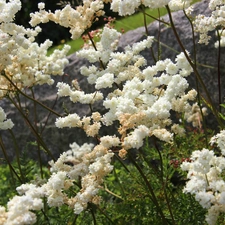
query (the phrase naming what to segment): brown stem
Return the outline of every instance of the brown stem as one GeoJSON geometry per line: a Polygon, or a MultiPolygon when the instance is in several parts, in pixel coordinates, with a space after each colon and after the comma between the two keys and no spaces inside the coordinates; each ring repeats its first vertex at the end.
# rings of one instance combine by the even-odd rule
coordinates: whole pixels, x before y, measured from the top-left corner
{"type": "Polygon", "coordinates": [[[37,131],[35,129],[27,117],[24,113],[20,108],[18,105],[12,98],[8,97],[8,98],[13,104],[20,113],[24,119],[30,129],[35,136],[37,140],[42,146],[52,159],[55,160],[54,157],[47,147],[37,131]]]}
{"type": "Polygon", "coordinates": [[[222,103],[221,98],[222,100],[221,95],[221,70],[220,66],[221,62],[221,38],[218,30],[217,29],[218,43],[219,43],[218,50],[218,56],[217,65],[217,69],[218,85],[218,90],[219,94],[218,98],[219,102],[218,100],[219,104],[219,110],[221,113],[221,105],[222,103]]]}
{"type": "MultiPolygon", "coordinates": [[[[193,47],[194,62],[193,64],[196,69],[197,69],[197,58],[196,43],[195,39],[194,28],[193,24],[191,20],[186,13],[185,9],[184,11],[183,9],[184,14],[188,20],[191,26],[192,35],[193,47]]],[[[205,118],[203,114],[201,102],[200,96],[199,83],[197,77],[198,76],[195,76],[195,80],[197,92],[197,100],[201,115],[203,123],[203,129],[206,131],[206,127],[205,118]]],[[[205,143],[208,148],[209,143],[208,140],[208,138],[207,133],[208,132],[204,132],[205,139],[205,143]]]]}
{"type": "Polygon", "coordinates": [[[168,224],[168,223],[162,210],[155,195],[154,191],[152,187],[147,178],[143,172],[140,166],[138,165],[129,152],[128,151],[129,158],[140,174],[144,181],[150,193],[152,201],[153,201],[156,207],[157,211],[160,215],[161,218],[164,225],[168,224]]]}
{"type": "Polygon", "coordinates": [[[13,167],[8,157],[7,152],[4,145],[1,135],[0,136],[0,146],[1,148],[6,161],[7,161],[7,163],[10,169],[10,172],[11,170],[13,174],[15,174],[21,184],[23,183],[23,182],[13,167]]]}
{"type": "Polygon", "coordinates": [[[4,75],[4,76],[10,83],[20,94],[29,99],[36,102],[37,104],[41,105],[41,106],[49,111],[50,111],[54,114],[60,117],[61,117],[61,115],[54,111],[50,108],[46,106],[42,103],[35,99],[34,99],[31,97],[27,95],[16,86],[7,76],[8,75],[4,75]]]}
{"type": "Polygon", "coordinates": [[[169,199],[168,199],[165,183],[167,182],[164,182],[164,175],[163,160],[162,155],[159,148],[158,147],[157,143],[156,142],[156,138],[153,137],[154,144],[157,151],[159,155],[160,159],[161,175],[161,180],[163,188],[163,190],[166,201],[170,214],[172,220],[174,225],[176,224],[173,214],[169,199]]]}
{"type": "MultiPolygon", "coordinates": [[[[144,24],[146,35],[149,36],[148,27],[147,29],[147,24],[146,15],[144,7],[142,7],[142,11],[144,19],[144,24]]],[[[157,62],[157,61],[155,57],[154,52],[152,47],[150,47],[151,53],[152,56],[155,63],[157,62]]]]}

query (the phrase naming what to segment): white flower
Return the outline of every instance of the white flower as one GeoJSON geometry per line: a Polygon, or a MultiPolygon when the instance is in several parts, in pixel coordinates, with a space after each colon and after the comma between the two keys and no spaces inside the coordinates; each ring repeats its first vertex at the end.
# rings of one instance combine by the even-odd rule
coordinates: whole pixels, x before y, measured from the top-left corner
{"type": "MultiPolygon", "coordinates": [[[[189,180],[186,185],[183,191],[195,195],[195,199],[200,203],[203,208],[207,208],[208,212],[206,216],[206,220],[208,224],[215,225],[219,214],[225,212],[225,182],[222,175],[224,172],[225,164],[225,160],[224,156],[216,156],[212,150],[205,149],[201,150],[197,150],[192,153],[190,162],[184,162],[180,165],[182,170],[188,171],[187,177],[189,180]]],[[[211,140],[211,144],[215,143],[223,143],[222,139],[224,135],[222,130],[221,133],[214,136],[211,140]]],[[[221,144],[217,147],[225,147],[221,144]]]]}
{"type": "Polygon", "coordinates": [[[41,2],[39,3],[38,4],[38,8],[42,10],[43,9],[45,8],[45,3],[41,2]]]}
{"type": "Polygon", "coordinates": [[[211,207],[211,203],[215,198],[213,194],[213,193],[202,191],[203,192],[199,191],[201,192],[196,193],[195,197],[196,201],[198,201],[203,208],[207,208],[207,209],[211,207]]]}
{"type": "Polygon", "coordinates": [[[57,10],[53,13],[49,11],[44,10],[44,5],[39,3],[39,7],[40,11],[38,12],[32,13],[30,14],[31,18],[30,25],[35,26],[40,23],[45,23],[51,21],[52,21],[61,25],[62,26],[71,28],[70,29],[71,37],[72,39],[76,39],[80,37],[85,30],[91,26],[96,17],[103,15],[105,13],[102,10],[104,6],[102,0],[90,1],[92,0],[85,0],[84,2],[83,0],[83,5],[81,5],[75,9],[73,8],[68,4],[61,10],[57,10]]]}
{"type": "Polygon", "coordinates": [[[124,148],[126,149],[135,148],[139,149],[138,148],[142,147],[144,138],[148,136],[149,136],[149,130],[146,126],[142,125],[141,125],[137,127],[129,136],[125,137],[124,142],[124,148]]]}
{"type": "Polygon", "coordinates": [[[105,50],[109,49],[110,51],[115,50],[114,45],[115,47],[114,43],[118,41],[121,35],[122,34],[118,32],[114,29],[111,29],[107,27],[104,27],[103,30],[101,37],[100,43],[102,48],[105,50]]]}
{"type": "Polygon", "coordinates": [[[220,149],[222,154],[225,156],[225,130],[221,130],[220,133],[217,134],[211,138],[210,143],[211,145],[216,144],[217,144],[220,149]]]}
{"type": "Polygon", "coordinates": [[[193,1],[191,0],[170,0],[169,4],[168,4],[171,10],[173,11],[177,11],[185,9],[189,7],[191,2],[193,1]]]}
{"type": "Polygon", "coordinates": [[[87,207],[83,207],[80,202],[76,202],[74,206],[74,213],[78,215],[87,207]]]}
{"type": "Polygon", "coordinates": [[[108,149],[109,149],[113,146],[118,146],[120,143],[120,141],[118,137],[112,136],[106,135],[108,136],[104,136],[100,138],[101,145],[102,145],[108,149]]]}
{"type": "Polygon", "coordinates": [[[8,119],[7,120],[6,115],[2,107],[0,107],[0,130],[12,129],[12,128],[14,125],[12,121],[10,120],[12,119],[8,119]]]}
{"type": "Polygon", "coordinates": [[[74,114],[70,114],[67,116],[59,118],[57,118],[55,124],[57,125],[55,126],[59,128],[68,127],[81,127],[82,123],[81,123],[79,115],[78,116],[75,112],[74,114]]]}
{"type": "Polygon", "coordinates": [[[21,1],[19,0],[11,0],[7,2],[2,0],[0,3],[0,23],[5,22],[3,23],[8,23],[14,20],[15,15],[21,8],[21,1]]]}
{"type": "Polygon", "coordinates": [[[111,73],[107,73],[102,76],[98,78],[97,79],[95,83],[96,83],[95,88],[98,89],[110,87],[112,87],[112,85],[114,82],[114,75],[111,73]]]}
{"type": "Polygon", "coordinates": [[[52,188],[50,189],[58,190],[62,190],[64,187],[64,182],[66,178],[66,172],[60,171],[56,173],[53,173],[48,181],[48,183],[47,184],[52,188]]]}
{"type": "Polygon", "coordinates": [[[131,0],[133,1],[127,0],[113,0],[111,4],[111,8],[114,12],[118,12],[121,16],[134,14],[135,13],[135,9],[138,8],[141,3],[141,1],[139,0],[131,0]]]}
{"type": "Polygon", "coordinates": [[[212,11],[210,16],[198,15],[196,17],[194,22],[195,26],[195,31],[200,33],[200,38],[199,43],[203,43],[207,45],[208,44],[211,37],[208,35],[209,31],[212,31],[216,29],[214,28],[224,27],[225,25],[224,20],[225,16],[224,12],[225,8],[224,3],[223,1],[211,0],[210,0],[209,5],[209,7],[211,10],[212,11]]]}
{"type": "Polygon", "coordinates": [[[156,137],[161,140],[170,143],[168,142],[172,142],[173,138],[173,134],[172,134],[168,131],[165,129],[154,129],[152,132],[152,134],[156,137]]]}
{"type": "Polygon", "coordinates": [[[142,0],[142,3],[146,6],[150,8],[158,8],[162,7],[166,5],[171,1],[169,0],[157,0],[159,1],[151,0],[142,0]]]}

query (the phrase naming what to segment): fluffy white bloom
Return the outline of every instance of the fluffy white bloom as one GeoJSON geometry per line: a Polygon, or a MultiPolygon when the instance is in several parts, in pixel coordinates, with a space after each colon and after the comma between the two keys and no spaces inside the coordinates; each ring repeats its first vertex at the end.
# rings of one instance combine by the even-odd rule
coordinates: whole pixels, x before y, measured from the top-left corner
{"type": "MultiPolygon", "coordinates": [[[[109,27],[104,27],[101,35],[101,39],[100,42],[96,43],[96,46],[97,50],[92,46],[88,46],[88,47],[81,50],[77,52],[77,56],[80,57],[88,59],[90,63],[99,62],[100,59],[103,63],[104,63],[108,62],[113,51],[117,49],[118,43],[118,41],[121,35],[122,34],[118,32],[114,29],[108,28],[109,27]]],[[[88,71],[88,69],[84,67],[83,67],[81,72],[82,74],[82,71],[88,71]]],[[[94,68],[92,67],[91,67],[92,69],[94,68]]]]}
{"type": "Polygon", "coordinates": [[[166,5],[171,1],[169,0],[157,0],[159,1],[151,0],[142,0],[142,3],[146,6],[150,8],[158,8],[162,7],[166,5]]]}
{"type": "Polygon", "coordinates": [[[57,172],[59,173],[53,173],[49,179],[48,181],[48,185],[49,185],[51,189],[58,190],[60,190],[64,188],[64,184],[66,177],[67,173],[66,175],[66,172],[62,171],[57,172]]]}
{"type": "Polygon", "coordinates": [[[71,101],[75,103],[78,102],[82,103],[83,104],[92,104],[96,101],[102,100],[103,96],[103,94],[99,92],[92,93],[86,94],[82,91],[78,90],[73,90],[69,85],[62,82],[58,82],[57,84],[58,92],[57,91],[58,96],[63,97],[69,96],[71,101]]]}
{"type": "Polygon", "coordinates": [[[114,154],[113,153],[109,153],[105,155],[97,158],[95,162],[94,162],[89,166],[89,170],[91,174],[98,176],[100,176],[102,177],[106,175],[110,172],[112,171],[113,167],[114,166],[110,165],[111,159],[114,154]]]}
{"type": "MultiPolygon", "coordinates": [[[[37,186],[33,184],[24,184],[17,188],[18,193],[22,196],[15,196],[7,203],[7,212],[4,207],[0,207],[0,222],[4,221],[4,225],[29,224],[34,224],[36,221],[36,216],[34,211],[43,209],[43,203],[42,198],[46,197],[48,205],[51,207],[58,207],[64,204],[74,208],[74,213],[79,214],[87,208],[88,202],[97,203],[96,196],[105,176],[112,171],[113,167],[110,163],[114,154],[101,145],[94,146],[93,144],[85,144],[80,146],[75,143],[69,145],[71,149],[63,153],[56,162],[51,161],[50,163],[52,173],[47,182],[41,186],[37,186]],[[73,196],[67,194],[67,190],[74,185],[74,181],[79,182],[81,177],[81,189],[73,196]]],[[[116,138],[114,138],[114,143],[116,142],[116,138]]]]}
{"type": "Polygon", "coordinates": [[[177,124],[173,124],[171,128],[171,130],[172,130],[174,134],[176,134],[180,136],[184,136],[185,134],[185,129],[179,125],[177,124]]]}
{"type": "Polygon", "coordinates": [[[101,37],[100,43],[102,48],[102,49],[107,50],[108,50],[108,49],[112,51],[112,49],[113,51],[116,45],[114,44],[117,43],[119,38],[120,38],[121,34],[114,29],[111,29],[107,27],[104,27],[103,30],[101,37]]]}
{"type": "MultiPolygon", "coordinates": [[[[225,212],[225,182],[221,174],[224,173],[225,165],[225,160],[224,156],[216,156],[212,150],[204,149],[202,151],[198,150],[193,152],[191,156],[191,161],[188,162],[186,161],[181,164],[181,170],[188,171],[187,178],[189,179],[184,189],[184,192],[193,194],[202,207],[208,209],[208,214],[206,215],[206,219],[207,223],[211,225],[215,225],[219,214],[225,212]]],[[[211,139],[210,144],[217,143],[219,148],[224,149],[223,139],[224,137],[224,131],[220,131],[222,132],[218,134],[211,139]]]]}
{"type": "Polygon", "coordinates": [[[217,134],[211,138],[210,143],[211,145],[216,144],[217,144],[221,151],[222,155],[224,155],[225,157],[225,130],[221,130],[220,133],[217,134]]]}
{"type": "Polygon", "coordinates": [[[98,78],[97,79],[95,83],[96,83],[95,88],[98,89],[110,87],[112,87],[112,85],[114,82],[114,75],[111,73],[107,73],[102,76],[98,78]]]}
{"type": "Polygon", "coordinates": [[[1,0],[0,3],[0,23],[8,23],[13,21],[16,13],[21,9],[21,1],[19,0],[11,0],[7,2],[5,0],[1,0]]]}
{"type": "Polygon", "coordinates": [[[202,123],[203,117],[202,119],[202,114],[203,112],[203,115],[207,115],[207,109],[206,107],[202,107],[202,113],[201,114],[200,108],[196,102],[195,104],[193,104],[191,108],[188,109],[188,107],[185,111],[184,118],[188,121],[186,122],[191,122],[194,127],[198,127],[200,128],[202,127],[202,123]]]}
{"type": "Polygon", "coordinates": [[[225,19],[225,14],[224,12],[225,8],[224,1],[212,0],[210,0],[209,5],[209,7],[212,11],[210,16],[198,15],[196,17],[194,22],[195,26],[195,31],[200,33],[200,38],[199,43],[209,44],[208,43],[211,37],[208,35],[209,31],[212,31],[216,29],[217,28],[223,27],[225,26],[224,17],[225,19]]]}
{"type": "MultiPolygon", "coordinates": [[[[140,53],[142,51],[147,48],[150,48],[152,46],[153,40],[154,38],[152,36],[148,36],[147,38],[142,41],[138,42],[133,44],[131,48],[134,55],[136,55],[140,53]]],[[[128,47],[127,49],[129,49],[128,47]]]]}
{"type": "Polygon", "coordinates": [[[43,4],[39,4],[39,7],[40,11],[38,12],[32,13],[30,14],[31,18],[30,25],[35,26],[40,23],[46,23],[50,21],[52,21],[61,25],[65,27],[69,27],[72,39],[76,39],[80,37],[85,30],[91,26],[96,17],[102,16],[105,13],[102,10],[104,6],[102,0],[90,1],[92,0],[87,0],[83,1],[83,5],[76,7],[76,9],[72,8],[68,3],[62,10],[56,10],[55,13],[49,12],[51,11],[46,11],[43,4]]]}
{"type": "MultiPolygon", "coordinates": [[[[191,66],[187,60],[185,55],[183,52],[179,54],[176,57],[175,62],[176,60],[176,66],[177,64],[178,68],[182,68],[181,69],[179,73],[181,76],[185,77],[190,75],[193,70],[191,66]]],[[[188,53],[190,52],[186,51],[188,55],[190,54],[188,53]]]]}
{"type": "Polygon", "coordinates": [[[111,8],[114,12],[118,12],[121,16],[127,15],[131,15],[135,13],[135,9],[137,9],[141,3],[141,0],[135,0],[131,1],[127,0],[120,1],[122,0],[113,0],[111,4],[111,8]]]}
{"type": "Polygon", "coordinates": [[[176,11],[185,9],[189,7],[191,2],[193,1],[191,0],[170,0],[168,6],[169,4],[169,6],[172,11],[176,11]]]}
{"type": "Polygon", "coordinates": [[[3,225],[4,225],[7,219],[7,213],[5,207],[1,206],[0,207],[0,224],[3,225]]]}
{"type": "Polygon", "coordinates": [[[124,142],[124,148],[126,149],[133,148],[137,148],[137,149],[143,146],[143,141],[145,137],[149,136],[149,130],[146,126],[142,125],[141,125],[137,127],[129,136],[125,137],[124,142]]]}
{"type": "MultiPolygon", "coordinates": [[[[62,50],[56,50],[49,56],[47,56],[47,50],[52,45],[51,41],[47,40],[42,44],[38,45],[35,41],[35,38],[41,30],[40,26],[33,29],[26,29],[22,26],[17,25],[11,21],[15,16],[15,14],[18,10],[18,1],[10,1],[8,4],[3,2],[0,10],[4,9],[7,13],[11,13],[10,18],[10,22],[0,18],[0,66],[1,75],[0,80],[0,98],[4,97],[7,93],[14,92],[16,88],[22,89],[27,87],[31,87],[35,85],[49,84],[50,85],[54,83],[54,81],[51,76],[54,75],[63,75],[64,67],[68,64],[68,60],[66,59],[66,55],[70,48],[67,44],[62,50]],[[15,84],[15,87],[10,84],[9,80],[15,84]]],[[[0,13],[1,17],[4,13],[0,13]]]]}
{"type": "Polygon", "coordinates": [[[41,10],[45,8],[45,3],[41,2],[39,3],[38,4],[38,8],[41,10]]]}
{"type": "Polygon", "coordinates": [[[0,130],[2,130],[11,129],[14,125],[12,121],[10,120],[12,119],[8,119],[7,120],[6,115],[2,107],[0,107],[0,130]]]}
{"type": "Polygon", "coordinates": [[[173,134],[172,134],[168,131],[165,129],[154,129],[152,132],[152,134],[160,140],[170,143],[168,142],[172,142],[173,138],[173,134]]]}
{"type": "Polygon", "coordinates": [[[78,116],[75,112],[74,114],[70,114],[67,116],[59,118],[57,118],[55,124],[57,125],[55,126],[59,128],[68,127],[80,127],[82,126],[82,122],[80,120],[79,114],[78,116]]]}
{"type": "Polygon", "coordinates": [[[108,149],[109,149],[113,146],[118,146],[120,143],[120,141],[118,137],[112,136],[106,135],[108,136],[104,136],[100,138],[101,145],[102,145],[108,149]]]}
{"type": "Polygon", "coordinates": [[[20,196],[15,196],[8,202],[7,207],[7,217],[6,221],[3,225],[14,225],[19,224],[23,225],[28,224],[34,224],[36,221],[36,216],[34,212],[31,211],[36,210],[41,210],[43,207],[43,203],[41,197],[44,195],[38,194],[40,195],[36,194],[40,191],[36,191],[36,189],[40,189],[35,186],[33,186],[33,190],[32,191],[29,187],[27,190],[29,191],[24,195],[20,196]]]}
{"type": "Polygon", "coordinates": [[[130,15],[134,14],[136,9],[142,4],[146,6],[146,7],[153,8],[159,8],[164,6],[168,4],[170,0],[161,0],[157,1],[151,0],[131,0],[133,1],[127,0],[112,0],[111,5],[111,7],[112,11],[117,12],[121,16],[130,15]]]}
{"type": "MultiPolygon", "coordinates": [[[[158,61],[155,65],[149,66],[142,70],[141,67],[147,62],[139,53],[146,48],[151,47],[153,41],[153,37],[148,37],[147,39],[124,48],[124,52],[118,52],[107,49],[101,44],[106,40],[96,43],[97,51],[101,53],[94,59],[97,61],[100,54],[102,62],[106,65],[104,68],[98,69],[96,66],[82,67],[81,73],[89,78],[87,80],[97,88],[111,87],[113,81],[119,88],[106,97],[103,101],[103,106],[109,111],[102,117],[101,122],[107,126],[112,125],[112,123],[127,114],[136,115],[142,114],[146,117],[138,120],[136,116],[136,123],[131,122],[128,127],[121,127],[121,133],[128,129],[133,129],[135,134],[135,129],[140,125],[144,125],[152,130],[157,129],[164,129],[172,123],[169,118],[172,110],[180,112],[185,112],[190,110],[191,105],[187,102],[194,99],[194,91],[190,91],[186,95],[185,91],[189,87],[185,76],[191,75],[192,69],[183,53],[177,55],[175,64],[169,59],[158,61]],[[158,71],[161,75],[159,76],[158,71]]],[[[90,55],[92,55],[93,49],[86,48],[77,54],[81,57],[86,57],[91,62],[90,55]]],[[[108,28],[103,30],[102,38],[107,37],[108,32],[109,40],[108,47],[112,41],[116,42],[116,39],[110,39],[114,31],[108,28]]],[[[161,134],[160,138],[165,141],[171,141],[173,135],[164,131],[161,134]]],[[[143,143],[143,139],[139,139],[135,135],[135,139],[138,147],[143,143]]],[[[136,145],[134,144],[130,145],[126,143],[126,148],[136,145]]],[[[65,92],[70,92],[66,87],[65,92]]],[[[115,36],[120,36],[115,32],[115,36]]],[[[128,141],[125,137],[123,141],[128,141]]],[[[128,136],[129,140],[132,138],[128,136]]]]}

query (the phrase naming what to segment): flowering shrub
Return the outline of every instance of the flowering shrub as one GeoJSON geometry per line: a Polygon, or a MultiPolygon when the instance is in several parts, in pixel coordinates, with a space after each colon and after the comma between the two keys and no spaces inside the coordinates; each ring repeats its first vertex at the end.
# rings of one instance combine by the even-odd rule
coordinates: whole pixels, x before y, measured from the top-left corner
{"type": "MultiPolygon", "coordinates": [[[[75,79],[71,85],[64,82],[57,82],[57,97],[69,97],[70,102],[90,105],[101,101],[105,109],[104,113],[92,110],[90,114],[82,117],[75,113],[69,113],[63,116],[55,112],[58,117],[54,123],[58,129],[77,127],[83,130],[87,136],[94,137],[98,144],[84,143],[80,146],[74,141],[68,150],[61,154],[58,159],[49,162],[50,169],[48,178],[39,182],[25,182],[19,157],[17,153],[18,173],[9,160],[1,138],[0,145],[11,171],[20,182],[16,189],[18,194],[9,200],[6,207],[0,206],[0,224],[39,224],[40,211],[47,221],[48,216],[46,208],[66,208],[73,211],[75,218],[86,211],[92,214],[94,224],[98,224],[94,215],[97,210],[101,211],[107,221],[114,225],[114,221],[100,208],[106,192],[124,202],[130,197],[130,193],[126,193],[120,182],[122,197],[109,181],[111,192],[107,187],[107,181],[114,173],[118,183],[120,183],[116,169],[116,160],[121,163],[119,171],[125,170],[134,177],[139,193],[134,189],[136,202],[139,197],[146,198],[143,210],[148,213],[153,210],[156,218],[161,217],[157,224],[181,224],[180,218],[172,201],[176,195],[180,201],[182,193],[178,191],[173,195],[171,194],[176,186],[174,179],[184,171],[188,171],[186,184],[182,184],[184,193],[191,193],[202,207],[208,210],[206,220],[208,224],[215,224],[221,212],[225,213],[224,184],[223,171],[225,167],[224,143],[225,137],[223,116],[211,99],[193,60],[177,35],[171,11],[183,10],[194,29],[200,36],[199,43],[207,45],[210,40],[210,31],[216,30],[219,40],[215,42],[215,48],[221,48],[224,44],[224,1],[210,0],[209,7],[212,11],[211,16],[198,15],[191,20],[191,13],[193,9],[189,0],[137,0],[133,1],[125,0],[83,0],[83,4],[75,9],[69,5],[54,12],[46,11],[44,2],[38,4],[39,11],[31,14],[30,25],[36,28],[25,28],[14,23],[15,15],[21,7],[21,2],[17,0],[6,1],[0,0],[0,98],[9,98],[18,110],[20,103],[17,96],[22,95],[33,101],[26,93],[27,88],[32,89],[35,85],[54,84],[53,76],[63,75],[63,71],[68,62],[66,55],[69,49],[66,44],[62,50],[55,50],[49,57],[46,53],[52,42],[47,40],[39,46],[34,39],[42,29],[36,25],[51,21],[70,29],[72,39],[78,39],[99,17],[104,15],[104,4],[111,4],[110,8],[121,16],[132,15],[139,9],[165,7],[168,12],[171,26],[183,51],[177,54],[174,61],[170,59],[158,60],[149,66],[145,57],[140,53],[144,50],[152,48],[154,37],[146,35],[145,39],[132,45],[128,45],[120,52],[118,48],[119,40],[122,34],[108,25],[98,32],[99,41],[95,42],[89,32],[87,34],[90,39],[77,54],[78,57],[87,59],[91,65],[81,67],[80,71],[95,88],[95,93],[86,93],[80,89],[79,84],[75,79]],[[211,144],[217,144],[222,153],[219,157],[214,149],[205,149],[191,152],[190,146],[186,146],[186,151],[183,155],[179,146],[179,138],[187,142],[189,133],[188,126],[200,136],[204,133],[204,145],[208,139],[208,132],[204,122],[207,114],[207,107],[211,110],[222,131],[211,138],[211,144]],[[190,87],[187,78],[195,75],[208,98],[204,98],[199,91],[190,87]],[[114,126],[117,131],[112,135],[100,136],[100,128],[114,126]],[[175,154],[189,159],[182,159],[180,171],[178,167],[180,161],[173,158],[175,154]],[[205,107],[202,102],[208,102],[205,107]],[[153,205],[152,210],[148,204],[153,205]],[[150,151],[156,151],[155,155],[150,151]]],[[[0,129],[12,131],[13,123],[5,114],[4,109],[0,107],[0,129]]],[[[46,150],[46,154],[51,155],[39,133],[23,113],[19,110],[24,116],[28,126],[37,137],[38,146],[46,150]]],[[[140,218],[141,224],[148,224],[157,220],[145,217],[146,221],[140,218]]],[[[49,112],[54,111],[44,106],[49,112]]]]}

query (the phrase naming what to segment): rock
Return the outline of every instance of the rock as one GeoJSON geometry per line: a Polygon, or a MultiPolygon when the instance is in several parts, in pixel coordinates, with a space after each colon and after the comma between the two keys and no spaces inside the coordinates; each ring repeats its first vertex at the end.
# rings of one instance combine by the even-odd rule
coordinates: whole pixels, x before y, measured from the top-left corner
{"type": "MultiPolygon", "coordinates": [[[[21,101],[24,106],[24,112],[26,111],[31,122],[34,126],[36,119],[38,123],[39,132],[54,157],[56,157],[61,153],[69,149],[69,144],[75,141],[79,144],[87,142],[97,142],[92,138],[87,138],[85,134],[81,129],[73,128],[68,128],[60,129],[56,128],[54,124],[57,117],[52,113],[49,117],[49,112],[39,105],[35,104],[31,101],[26,101],[23,97],[21,101]],[[45,126],[43,133],[40,129],[45,126]],[[44,124],[47,119],[47,125],[44,124]]],[[[197,45],[197,55],[198,69],[207,88],[214,102],[218,105],[217,66],[217,51],[214,47],[214,41],[211,41],[209,45],[197,45]],[[208,65],[206,66],[199,66],[201,65],[208,65]]],[[[8,100],[3,100],[0,105],[9,113],[8,118],[12,118],[15,124],[13,130],[18,141],[19,150],[25,154],[30,155],[35,159],[39,158],[37,149],[39,148],[34,144],[35,138],[31,133],[21,115],[16,111],[14,106],[8,100]]],[[[71,103],[68,98],[61,98],[56,101],[57,87],[53,86],[44,85],[35,87],[35,94],[37,99],[60,114],[64,114],[65,107],[71,113],[77,112],[82,117],[91,113],[89,106],[71,103]]],[[[152,23],[148,26],[148,32],[150,36],[154,36],[157,41],[159,27],[160,29],[160,45],[162,54],[161,59],[169,58],[173,60],[181,50],[174,35],[173,30],[163,24],[156,21],[152,23]]],[[[89,85],[85,77],[82,76],[79,71],[80,67],[89,63],[86,60],[77,58],[76,53],[68,57],[70,63],[65,69],[65,76],[55,78],[55,84],[59,81],[70,83],[73,79],[77,79],[82,90],[89,93],[94,91],[93,85],[89,85]]],[[[189,22],[181,10],[173,13],[173,20],[180,38],[186,48],[190,53],[193,58],[194,53],[192,38],[192,33],[189,22]]],[[[131,45],[136,42],[143,40],[145,37],[145,28],[143,27],[125,33],[121,38],[119,44],[119,50],[123,50],[126,45],[131,45]]],[[[8,131],[1,131],[2,137],[5,144],[5,148],[10,159],[15,156],[15,148],[8,131]]],[[[209,15],[209,10],[207,9],[208,1],[206,0],[199,3],[195,4],[194,14],[198,13],[209,15]]],[[[148,61],[148,65],[154,64],[150,49],[146,49],[142,53],[148,61]]],[[[101,130],[102,134],[112,134],[115,130],[109,127],[101,130]]],[[[196,89],[195,76],[189,78],[190,87],[196,89]]],[[[223,50],[221,57],[222,70],[224,74],[225,58],[225,53],[223,50]]],[[[42,160],[47,161],[52,159],[41,150],[42,160]]],[[[225,76],[222,76],[222,98],[224,98],[225,76]]],[[[153,46],[153,52],[157,55],[158,44],[156,40],[153,46]]],[[[94,105],[95,109],[102,110],[103,108],[101,103],[94,105]]],[[[165,21],[169,21],[168,15],[162,18],[165,21]]],[[[197,44],[198,35],[195,36],[197,44]]],[[[204,92],[201,89],[201,92],[204,96],[204,92]]],[[[216,40],[214,35],[213,40],[216,40]]],[[[0,157],[3,157],[1,153],[0,157]]]]}

